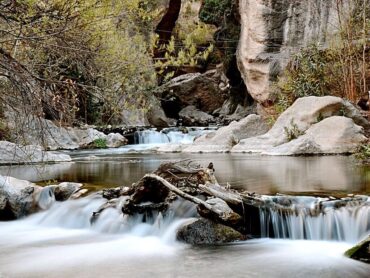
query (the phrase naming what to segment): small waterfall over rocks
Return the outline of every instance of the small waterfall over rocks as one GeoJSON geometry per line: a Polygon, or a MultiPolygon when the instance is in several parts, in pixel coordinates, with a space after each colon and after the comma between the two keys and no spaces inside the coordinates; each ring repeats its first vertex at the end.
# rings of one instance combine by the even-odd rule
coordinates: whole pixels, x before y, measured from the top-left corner
{"type": "Polygon", "coordinates": [[[279,196],[275,197],[265,197],[270,199],[272,205],[267,208],[260,208],[261,237],[283,238],[296,240],[300,239],[319,240],[333,240],[349,242],[357,242],[370,233],[370,198],[366,196],[359,196],[352,198],[344,198],[336,200],[331,200],[327,198],[301,197],[290,197],[279,196]]]}
{"type": "Polygon", "coordinates": [[[209,133],[217,129],[216,127],[184,127],[180,128],[166,128],[159,131],[155,128],[140,131],[136,131],[134,135],[135,144],[169,144],[167,143],[176,144],[191,144],[194,140],[196,138],[204,134],[209,133]]]}

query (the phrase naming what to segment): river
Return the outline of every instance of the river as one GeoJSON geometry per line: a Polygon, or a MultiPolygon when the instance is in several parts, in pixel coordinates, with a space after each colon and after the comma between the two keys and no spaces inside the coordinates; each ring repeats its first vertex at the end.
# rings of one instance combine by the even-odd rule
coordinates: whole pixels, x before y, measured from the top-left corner
{"type": "MultiPolygon", "coordinates": [[[[284,234],[281,239],[260,238],[239,243],[210,247],[193,247],[175,242],[175,229],[189,217],[193,216],[194,212],[163,219],[159,216],[150,223],[142,223],[141,218],[128,224],[116,210],[110,208],[93,227],[89,221],[92,212],[102,204],[102,199],[92,195],[78,200],[55,204],[48,210],[17,221],[0,223],[0,277],[224,277],[369,277],[370,266],[344,257],[343,252],[370,232],[370,213],[368,207],[360,213],[337,215],[351,236],[341,238],[330,236],[326,230],[328,223],[326,219],[316,223],[317,229],[325,231],[326,236],[317,235],[310,240],[303,240],[297,235],[284,234]],[[361,223],[360,227],[351,226],[356,220],[361,223]]],[[[234,188],[241,188],[261,194],[292,193],[297,195],[318,193],[325,194],[370,194],[369,171],[367,167],[355,164],[352,158],[343,156],[301,157],[272,157],[244,154],[166,154],[128,152],[126,147],[120,150],[82,151],[71,152],[75,162],[48,165],[8,166],[0,167],[0,174],[13,176],[38,182],[48,180],[52,182],[63,181],[83,182],[92,191],[107,187],[132,184],[146,173],[154,170],[163,162],[190,158],[205,166],[213,162],[218,180],[224,184],[228,181],[234,188]]],[[[187,210],[177,208],[182,213],[187,210]]]]}

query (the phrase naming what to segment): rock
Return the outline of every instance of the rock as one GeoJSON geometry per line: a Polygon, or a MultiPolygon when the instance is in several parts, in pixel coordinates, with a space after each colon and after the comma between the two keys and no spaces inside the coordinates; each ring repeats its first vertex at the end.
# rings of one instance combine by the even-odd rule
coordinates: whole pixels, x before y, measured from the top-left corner
{"type": "Polygon", "coordinates": [[[143,126],[150,126],[150,124],[147,118],[147,112],[145,109],[137,107],[138,108],[134,107],[136,108],[128,110],[123,109],[121,112],[121,116],[119,122],[115,124],[122,124],[126,126],[134,127],[143,126]]]}
{"type": "Polygon", "coordinates": [[[27,145],[29,146],[19,146],[13,143],[5,141],[0,141],[0,164],[20,164],[25,163],[58,162],[68,162],[73,161],[69,155],[59,152],[45,151],[39,146],[27,145]]]}
{"type": "Polygon", "coordinates": [[[338,97],[329,96],[319,97],[310,96],[297,99],[286,111],[282,113],[273,126],[267,133],[260,136],[248,138],[243,140],[237,145],[233,147],[232,152],[263,152],[275,147],[286,143],[289,141],[289,137],[287,133],[297,133],[292,135],[299,136],[312,126],[314,124],[325,118],[337,115],[344,115],[352,118],[356,124],[364,124],[366,127],[369,123],[363,118],[359,116],[354,112],[355,108],[347,102],[338,97]]]}
{"type": "Polygon", "coordinates": [[[345,252],[345,256],[362,262],[370,264],[370,234],[366,239],[359,243],[355,246],[345,252]]]}
{"type": "Polygon", "coordinates": [[[244,239],[244,236],[240,233],[229,227],[210,221],[211,220],[201,218],[192,220],[184,224],[178,229],[177,234],[177,240],[190,244],[195,245],[211,245],[220,244],[242,240],[244,239]]]}
{"type": "Polygon", "coordinates": [[[107,135],[106,139],[107,143],[107,147],[110,148],[117,148],[128,144],[128,140],[120,134],[118,133],[111,133],[107,135]]]}
{"type": "Polygon", "coordinates": [[[170,120],[165,114],[160,104],[150,108],[150,109],[147,116],[150,124],[155,127],[168,127],[176,124],[176,121],[174,120],[170,120]]]}
{"type": "Polygon", "coordinates": [[[173,118],[177,118],[180,110],[188,106],[194,106],[198,109],[207,113],[211,113],[222,106],[226,96],[223,89],[218,85],[223,82],[223,75],[218,70],[211,70],[203,74],[199,73],[191,73],[179,76],[173,79],[159,89],[159,98],[162,99],[162,106],[167,116],[173,118]]]}
{"type": "Polygon", "coordinates": [[[89,126],[79,128],[75,127],[66,127],[58,126],[53,122],[49,120],[33,118],[34,119],[28,119],[23,126],[21,131],[17,132],[17,134],[22,134],[21,136],[14,138],[15,143],[20,142],[28,144],[37,144],[48,150],[58,150],[60,149],[71,150],[93,146],[94,141],[98,139],[102,139],[107,141],[107,147],[118,147],[127,144],[127,140],[119,134],[109,134],[108,136],[101,132],[89,126]]]}
{"type": "Polygon", "coordinates": [[[45,187],[43,188],[27,181],[5,176],[0,176],[0,220],[11,220],[20,218],[44,209],[48,208],[53,204],[55,200],[52,187],[45,187]]]}
{"type": "Polygon", "coordinates": [[[280,73],[284,70],[290,58],[302,48],[313,42],[318,42],[322,45],[329,41],[330,37],[336,35],[340,25],[338,20],[335,0],[313,0],[299,1],[283,0],[277,1],[255,0],[243,0],[239,2],[239,10],[241,26],[240,40],[237,54],[238,66],[247,87],[249,93],[256,101],[264,106],[270,106],[274,101],[272,84],[280,73]]]}
{"type": "Polygon", "coordinates": [[[342,154],[355,153],[361,145],[368,140],[363,134],[363,128],[355,124],[352,119],[340,116],[334,116],[325,119],[318,123],[313,125],[301,136],[296,139],[289,142],[270,149],[261,154],[274,155],[289,155],[312,154],[342,154]]]}
{"type": "Polygon", "coordinates": [[[186,148],[183,152],[226,152],[231,150],[231,148],[243,139],[263,134],[268,131],[268,125],[264,121],[261,116],[255,115],[250,115],[243,119],[238,122],[234,121],[227,126],[221,128],[214,132],[206,134],[196,139],[193,145],[186,148]]]}
{"type": "Polygon", "coordinates": [[[206,126],[210,123],[215,121],[214,117],[206,113],[199,110],[194,106],[190,105],[183,109],[179,112],[179,116],[182,121],[184,125],[191,126],[206,126]]]}
{"type": "Polygon", "coordinates": [[[83,185],[84,184],[78,183],[68,182],[64,182],[57,185],[51,186],[54,188],[54,192],[55,198],[57,201],[65,201],[69,199],[69,198],[80,190],[83,185]]]}

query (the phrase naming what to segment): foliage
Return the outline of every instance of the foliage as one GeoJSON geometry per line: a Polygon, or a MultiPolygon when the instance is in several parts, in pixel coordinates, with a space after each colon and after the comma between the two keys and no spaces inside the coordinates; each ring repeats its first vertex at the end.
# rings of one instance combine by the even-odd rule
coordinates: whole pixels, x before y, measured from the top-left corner
{"type": "Polygon", "coordinates": [[[213,24],[217,26],[220,26],[222,22],[226,20],[226,18],[230,16],[232,12],[233,2],[232,0],[205,0],[203,6],[203,7],[199,15],[199,18],[204,22],[209,24],[213,24]]]}
{"type": "Polygon", "coordinates": [[[330,40],[329,47],[324,47],[318,44],[313,44],[303,49],[293,57],[286,70],[278,80],[277,85],[277,99],[275,109],[279,114],[292,104],[298,97],[312,96],[335,95],[349,100],[355,102],[362,97],[367,98],[370,87],[370,56],[368,52],[370,48],[370,9],[369,0],[349,0],[347,9],[344,9],[340,3],[337,6],[337,15],[339,19],[339,26],[338,36],[335,36],[330,40]]]}
{"type": "Polygon", "coordinates": [[[357,152],[356,151],[355,157],[360,160],[369,160],[370,158],[370,144],[365,144],[361,146],[357,152]]]}
{"type": "Polygon", "coordinates": [[[300,136],[304,134],[304,132],[300,131],[297,124],[292,120],[291,119],[290,126],[291,127],[284,127],[284,131],[288,141],[291,141],[298,138],[300,136]]]}
{"type": "Polygon", "coordinates": [[[96,148],[101,148],[99,149],[107,148],[107,140],[103,138],[97,138],[99,139],[95,139],[93,142],[93,147],[96,148]]]}

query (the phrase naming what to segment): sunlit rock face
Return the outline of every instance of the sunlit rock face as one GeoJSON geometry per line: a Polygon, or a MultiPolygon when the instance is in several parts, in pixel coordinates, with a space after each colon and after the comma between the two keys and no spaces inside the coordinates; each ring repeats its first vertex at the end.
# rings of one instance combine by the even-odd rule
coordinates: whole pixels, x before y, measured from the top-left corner
{"type": "Polygon", "coordinates": [[[237,56],[239,69],[246,84],[249,93],[256,101],[264,106],[269,106],[273,101],[273,92],[271,84],[286,66],[291,56],[296,53],[302,48],[314,42],[324,47],[329,42],[329,35],[334,35],[337,31],[339,25],[335,0],[239,0],[239,9],[241,20],[241,32],[237,56]]]}

